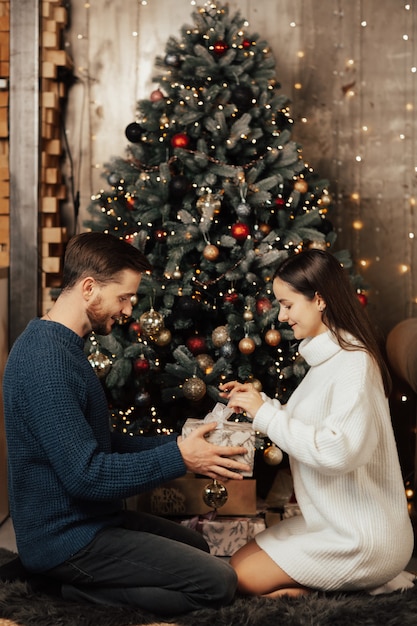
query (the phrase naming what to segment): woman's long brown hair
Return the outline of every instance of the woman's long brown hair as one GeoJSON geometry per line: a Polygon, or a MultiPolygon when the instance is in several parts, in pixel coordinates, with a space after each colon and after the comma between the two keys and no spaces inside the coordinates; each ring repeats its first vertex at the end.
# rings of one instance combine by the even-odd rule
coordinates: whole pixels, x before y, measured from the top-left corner
{"type": "Polygon", "coordinates": [[[313,300],[318,293],[327,305],[323,313],[323,322],[331,331],[342,348],[349,350],[361,349],[369,353],[374,359],[380,370],[386,396],[389,396],[391,389],[391,379],[387,365],[384,358],[376,332],[370,321],[367,313],[359,301],[349,278],[346,272],[334,256],[329,252],[317,249],[311,249],[290,256],[279,266],[274,276],[289,284],[294,290],[302,294],[309,300],[313,300]],[[360,345],[352,343],[346,338],[345,333],[349,333],[359,341],[360,345]]]}

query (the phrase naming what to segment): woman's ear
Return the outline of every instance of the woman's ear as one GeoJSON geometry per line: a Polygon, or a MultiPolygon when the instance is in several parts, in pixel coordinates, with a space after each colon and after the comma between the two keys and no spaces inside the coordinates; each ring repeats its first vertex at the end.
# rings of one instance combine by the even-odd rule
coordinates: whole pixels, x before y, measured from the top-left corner
{"type": "Polygon", "coordinates": [[[324,311],[326,307],[326,303],[322,297],[317,291],[315,295],[316,296],[318,308],[320,312],[322,312],[324,311]]]}

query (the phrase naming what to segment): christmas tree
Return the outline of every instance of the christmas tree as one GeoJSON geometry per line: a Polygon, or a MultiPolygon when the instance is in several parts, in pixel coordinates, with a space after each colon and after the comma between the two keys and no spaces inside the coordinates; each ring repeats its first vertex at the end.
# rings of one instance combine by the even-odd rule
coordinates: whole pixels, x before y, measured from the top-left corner
{"type": "MultiPolygon", "coordinates": [[[[290,138],[293,124],[287,96],[281,94],[271,48],[256,34],[249,32],[246,20],[238,13],[230,15],[227,7],[210,1],[192,14],[193,24],[182,26],[180,38],[169,37],[164,55],[155,58],[157,89],[137,104],[137,118],[126,126],[127,157],[111,159],[104,173],[110,188],[93,197],[85,227],[126,239],[145,253],[155,270],[143,277],[131,320],[122,320],[108,337],[91,337],[87,345],[92,364],[103,381],[112,409],[113,427],[133,434],[178,431],[187,417],[202,417],[219,401],[218,384],[231,378],[249,382],[285,402],[306,371],[291,330],[277,322],[278,308],[272,292],[272,275],[283,258],[309,247],[332,249],[336,238],[330,219],[331,199],[326,180],[320,180],[303,158],[300,146],[290,138]]],[[[338,252],[338,259],[349,268],[349,254],[338,252]]]]}

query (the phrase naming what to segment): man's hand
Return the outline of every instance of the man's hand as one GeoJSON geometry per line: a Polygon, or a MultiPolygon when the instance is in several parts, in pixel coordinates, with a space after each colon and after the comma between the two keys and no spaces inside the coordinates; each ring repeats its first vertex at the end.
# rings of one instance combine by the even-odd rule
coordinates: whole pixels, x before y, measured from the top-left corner
{"type": "Polygon", "coordinates": [[[218,386],[222,392],[220,395],[228,400],[227,406],[232,409],[237,413],[245,412],[251,420],[254,418],[257,412],[264,402],[261,395],[251,383],[240,383],[237,381],[231,381],[218,386]]]}
{"type": "Polygon", "coordinates": [[[239,480],[244,477],[235,470],[246,471],[250,471],[250,467],[246,464],[237,461],[229,457],[245,454],[247,451],[244,447],[236,446],[220,446],[211,444],[206,440],[205,435],[216,428],[216,422],[210,422],[199,427],[194,430],[185,438],[181,437],[177,440],[180,451],[187,469],[192,472],[205,475],[215,479],[235,479],[239,480]]]}

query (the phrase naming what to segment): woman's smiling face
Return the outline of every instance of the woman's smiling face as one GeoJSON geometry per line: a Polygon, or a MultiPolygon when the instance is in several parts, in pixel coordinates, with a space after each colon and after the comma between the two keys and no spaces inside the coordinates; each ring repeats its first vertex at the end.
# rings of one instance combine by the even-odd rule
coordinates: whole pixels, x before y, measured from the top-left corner
{"type": "Polygon", "coordinates": [[[290,285],[279,278],[275,278],[273,284],[273,290],[276,298],[280,305],[280,310],[278,316],[278,321],[288,323],[292,329],[296,339],[303,339],[307,337],[313,337],[327,331],[327,327],[322,320],[322,313],[325,307],[325,303],[317,293],[311,301],[300,293],[294,290],[290,285]]]}

